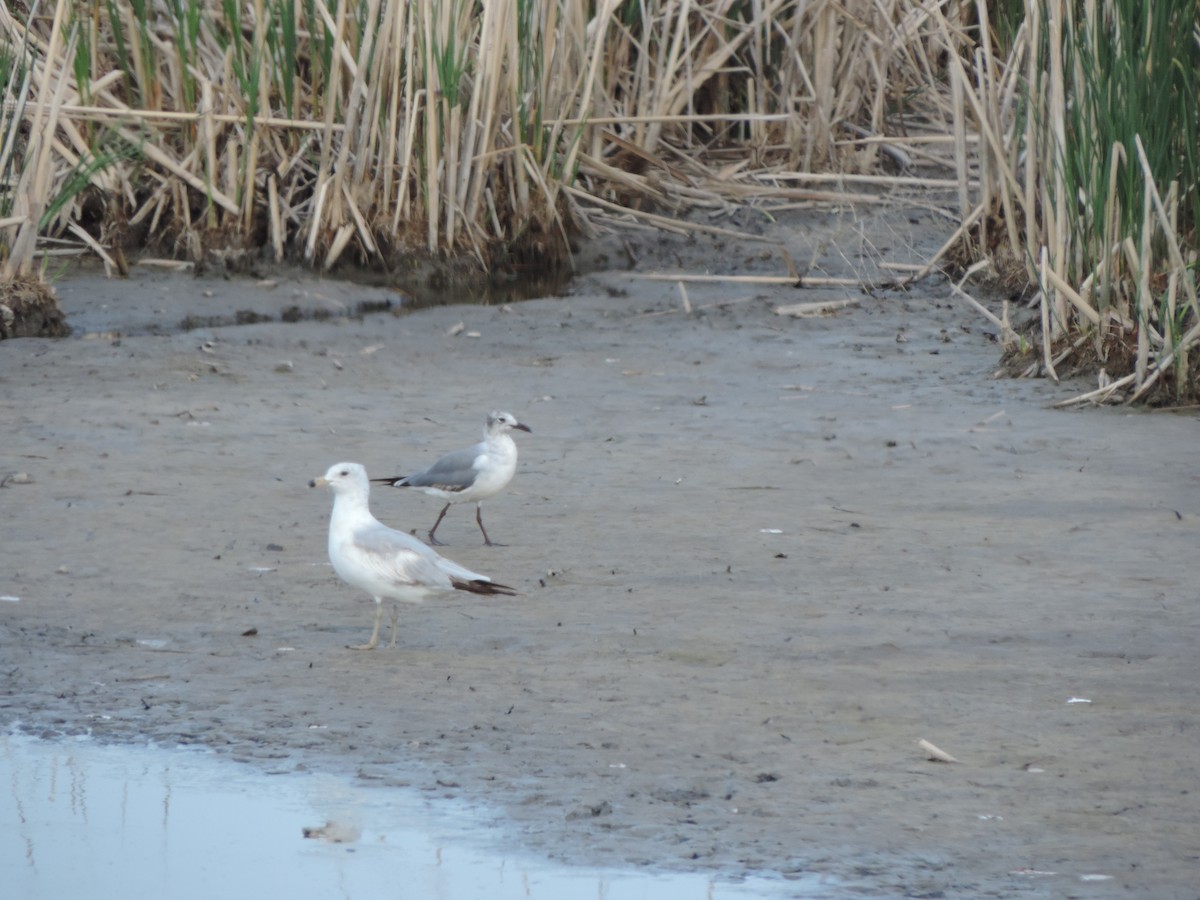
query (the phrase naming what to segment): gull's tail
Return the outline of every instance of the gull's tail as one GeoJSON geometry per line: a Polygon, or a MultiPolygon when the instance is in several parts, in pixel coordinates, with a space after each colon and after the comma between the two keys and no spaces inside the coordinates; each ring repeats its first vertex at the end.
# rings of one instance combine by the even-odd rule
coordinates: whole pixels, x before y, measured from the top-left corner
{"type": "Polygon", "coordinates": [[[518,594],[516,590],[508,586],[482,579],[467,580],[452,578],[452,585],[456,589],[483,595],[499,595],[514,596],[518,594]]]}

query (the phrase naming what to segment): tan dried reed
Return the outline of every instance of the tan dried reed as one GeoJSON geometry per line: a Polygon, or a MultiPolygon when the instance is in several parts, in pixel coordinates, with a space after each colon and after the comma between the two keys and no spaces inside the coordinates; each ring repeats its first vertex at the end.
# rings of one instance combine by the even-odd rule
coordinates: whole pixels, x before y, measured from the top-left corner
{"type": "MultiPolygon", "coordinates": [[[[32,76],[24,93],[9,91],[5,107],[41,138],[20,149],[30,207],[46,208],[69,191],[66,174],[98,155],[100,138],[121,141],[136,155],[92,170],[85,190],[100,193],[113,214],[162,249],[198,256],[221,245],[263,243],[273,257],[297,256],[328,268],[348,253],[363,261],[387,252],[469,253],[486,269],[516,258],[551,266],[564,264],[571,230],[609,219],[614,206],[658,227],[670,219],[634,210],[644,199],[681,210],[698,203],[730,204],[757,196],[817,202],[876,202],[878,195],[844,190],[853,183],[885,191],[922,185],[871,173],[884,157],[907,167],[911,138],[897,130],[896,99],[908,96],[903,113],[944,131],[945,111],[926,81],[943,41],[931,32],[929,14],[906,0],[852,0],[840,5],[771,0],[750,7],[727,0],[646,0],[637,4],[607,0],[592,11],[564,0],[417,0],[405,4],[366,0],[327,2],[185,0],[148,16],[150,6],[119,0],[90,7],[54,0],[54,17],[23,15],[21,7],[0,7],[0,44],[26,52],[32,76]],[[798,188],[803,172],[853,175],[823,192],[798,188]],[[722,159],[735,147],[749,163],[731,167],[722,159]]],[[[39,234],[67,235],[80,205],[68,199],[50,231],[33,216],[0,228],[9,266],[28,267],[39,234]]],[[[91,234],[98,245],[113,237],[91,234]]]]}

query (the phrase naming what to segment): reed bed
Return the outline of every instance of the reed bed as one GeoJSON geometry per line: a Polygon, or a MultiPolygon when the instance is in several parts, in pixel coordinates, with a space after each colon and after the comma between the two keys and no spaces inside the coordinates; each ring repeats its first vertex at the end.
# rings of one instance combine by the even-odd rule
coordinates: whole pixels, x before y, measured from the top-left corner
{"type": "Polygon", "coordinates": [[[1096,372],[1098,388],[1068,402],[1195,402],[1200,396],[1195,347],[1200,338],[1200,309],[1197,305],[1200,209],[1200,1],[1151,4],[1125,0],[1024,0],[1023,6],[998,4],[1004,20],[989,21],[989,3],[976,4],[975,54],[953,60],[949,74],[961,130],[973,118],[980,138],[980,154],[963,170],[977,173],[979,192],[961,191],[963,219],[971,222],[958,249],[966,259],[989,259],[1009,284],[1031,286],[1036,325],[1027,344],[1010,335],[1009,362],[1016,374],[1059,377],[1059,370],[1096,372]]]}
{"type": "MultiPolygon", "coordinates": [[[[0,7],[0,51],[13,61],[5,88],[3,157],[22,179],[0,228],[7,276],[31,269],[39,237],[74,238],[118,269],[130,246],[184,259],[265,249],[270,256],[329,268],[343,259],[394,265],[414,252],[472,260],[479,269],[568,264],[570,238],[588,227],[735,203],[841,201],[846,184],[804,185],[796,172],[874,172],[887,154],[900,159],[907,129],[943,131],[945,109],[924,86],[942,41],[919,6],[900,0],[851,0],[845,3],[723,0],[490,0],[485,5],[467,0],[248,0],[48,0],[0,7]]],[[[891,190],[885,179],[870,197],[891,190]]]]}
{"type": "Polygon", "coordinates": [[[39,0],[0,4],[0,282],[32,278],[54,253],[87,252],[124,273],[127,253],[194,261],[268,257],[326,269],[348,262],[402,270],[432,258],[449,269],[501,272],[569,267],[572,239],[601,227],[739,234],[716,220],[747,204],[769,213],[802,205],[857,205],[920,197],[949,207],[961,227],[912,280],[956,258],[969,275],[988,266],[1017,288],[1032,285],[1037,326],[1025,335],[991,312],[1020,374],[1050,375],[1092,364],[1112,376],[1095,399],[1193,396],[1200,320],[1197,304],[1197,107],[1200,48],[1196,0],[1150,5],[1127,0],[749,0],[336,0],[39,0]]]}

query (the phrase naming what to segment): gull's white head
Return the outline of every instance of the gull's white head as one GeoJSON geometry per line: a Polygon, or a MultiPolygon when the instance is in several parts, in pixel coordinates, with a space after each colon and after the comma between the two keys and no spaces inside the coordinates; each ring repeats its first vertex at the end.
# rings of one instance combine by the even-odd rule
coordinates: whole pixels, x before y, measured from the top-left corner
{"type": "Polygon", "coordinates": [[[520,430],[531,433],[531,429],[526,425],[520,422],[510,413],[498,411],[493,411],[487,418],[485,429],[487,435],[503,434],[513,429],[520,430]]]}
{"type": "Polygon", "coordinates": [[[324,475],[309,481],[309,487],[328,486],[337,494],[352,493],[360,492],[366,494],[369,489],[368,477],[365,468],[360,464],[352,462],[340,462],[330,467],[324,475]]]}

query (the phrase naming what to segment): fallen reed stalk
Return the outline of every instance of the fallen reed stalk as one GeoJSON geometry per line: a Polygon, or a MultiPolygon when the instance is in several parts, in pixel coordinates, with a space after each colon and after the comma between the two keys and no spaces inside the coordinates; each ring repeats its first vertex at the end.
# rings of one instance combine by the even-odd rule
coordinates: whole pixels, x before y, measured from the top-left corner
{"type": "Polygon", "coordinates": [[[716,283],[807,286],[812,287],[847,287],[862,288],[872,286],[859,277],[848,277],[793,275],[783,276],[761,275],[725,275],[701,273],[636,273],[630,276],[638,280],[661,281],[674,281],[682,283],[716,283]]]}

